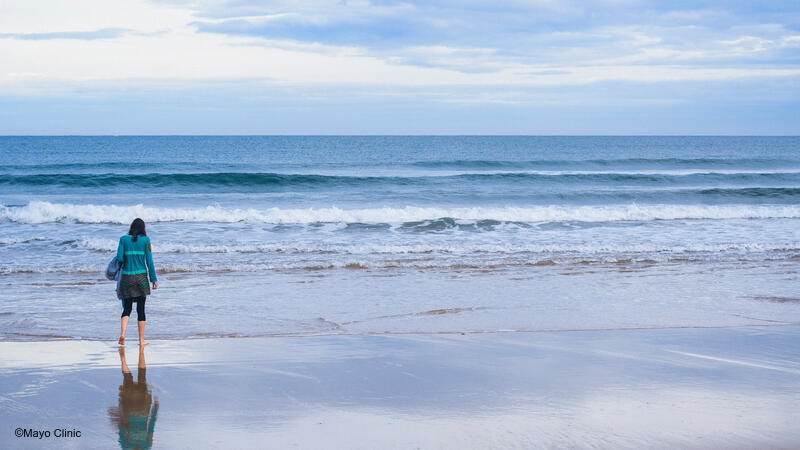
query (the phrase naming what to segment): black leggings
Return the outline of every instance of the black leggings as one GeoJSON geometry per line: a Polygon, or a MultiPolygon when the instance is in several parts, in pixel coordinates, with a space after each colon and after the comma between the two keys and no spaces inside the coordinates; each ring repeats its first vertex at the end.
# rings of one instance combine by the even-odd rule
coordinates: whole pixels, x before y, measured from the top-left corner
{"type": "Polygon", "coordinates": [[[145,304],[146,296],[142,296],[140,297],[128,297],[123,299],[124,303],[124,308],[121,317],[130,316],[132,309],[132,304],[134,301],[138,304],[136,308],[138,321],[146,322],[145,309],[145,304]]]}

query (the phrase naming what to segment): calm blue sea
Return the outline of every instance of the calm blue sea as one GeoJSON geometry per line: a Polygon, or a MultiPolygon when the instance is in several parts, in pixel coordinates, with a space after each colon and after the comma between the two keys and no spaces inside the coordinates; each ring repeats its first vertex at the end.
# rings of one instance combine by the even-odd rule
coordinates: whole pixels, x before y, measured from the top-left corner
{"type": "Polygon", "coordinates": [[[163,289],[151,296],[148,320],[163,321],[153,337],[373,332],[447,332],[612,327],[708,326],[800,320],[797,266],[800,261],[800,138],[796,137],[241,137],[173,136],[169,137],[0,137],[0,298],[0,334],[6,339],[54,337],[104,338],[115,331],[113,287],[100,276],[132,218],[146,220],[163,289]]]}

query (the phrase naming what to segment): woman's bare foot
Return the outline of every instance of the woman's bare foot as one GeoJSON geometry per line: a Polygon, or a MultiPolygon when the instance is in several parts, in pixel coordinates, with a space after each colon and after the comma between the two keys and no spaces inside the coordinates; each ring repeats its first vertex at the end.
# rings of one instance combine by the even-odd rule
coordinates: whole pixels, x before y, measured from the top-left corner
{"type": "Polygon", "coordinates": [[[125,345],[125,337],[123,336],[122,335],[119,339],[118,344],[121,345],[125,345]]]}
{"type": "Polygon", "coordinates": [[[144,346],[148,345],[149,343],[148,341],[144,341],[140,340],[139,343],[139,345],[143,347],[144,346]]]}

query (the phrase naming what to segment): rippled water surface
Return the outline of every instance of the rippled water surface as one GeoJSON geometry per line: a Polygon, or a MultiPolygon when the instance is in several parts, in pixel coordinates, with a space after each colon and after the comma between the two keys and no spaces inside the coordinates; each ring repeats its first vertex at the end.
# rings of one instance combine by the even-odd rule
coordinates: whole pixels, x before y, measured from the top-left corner
{"type": "Polygon", "coordinates": [[[8,339],[59,337],[103,338],[113,334],[119,305],[101,273],[133,217],[146,220],[163,289],[147,299],[154,337],[339,333],[432,332],[737,325],[743,323],[770,325],[800,321],[797,266],[800,261],[800,137],[181,137],[0,137],[0,283],[2,290],[0,333],[8,339]]]}

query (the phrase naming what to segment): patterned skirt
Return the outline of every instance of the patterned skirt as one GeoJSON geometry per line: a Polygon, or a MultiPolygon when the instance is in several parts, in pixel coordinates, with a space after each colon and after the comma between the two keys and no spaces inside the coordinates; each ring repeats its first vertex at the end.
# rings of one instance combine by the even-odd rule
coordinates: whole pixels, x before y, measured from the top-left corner
{"type": "Polygon", "coordinates": [[[141,273],[139,274],[123,274],[120,283],[120,294],[122,298],[133,297],[140,297],[150,295],[151,292],[147,274],[145,273],[141,273]]]}

